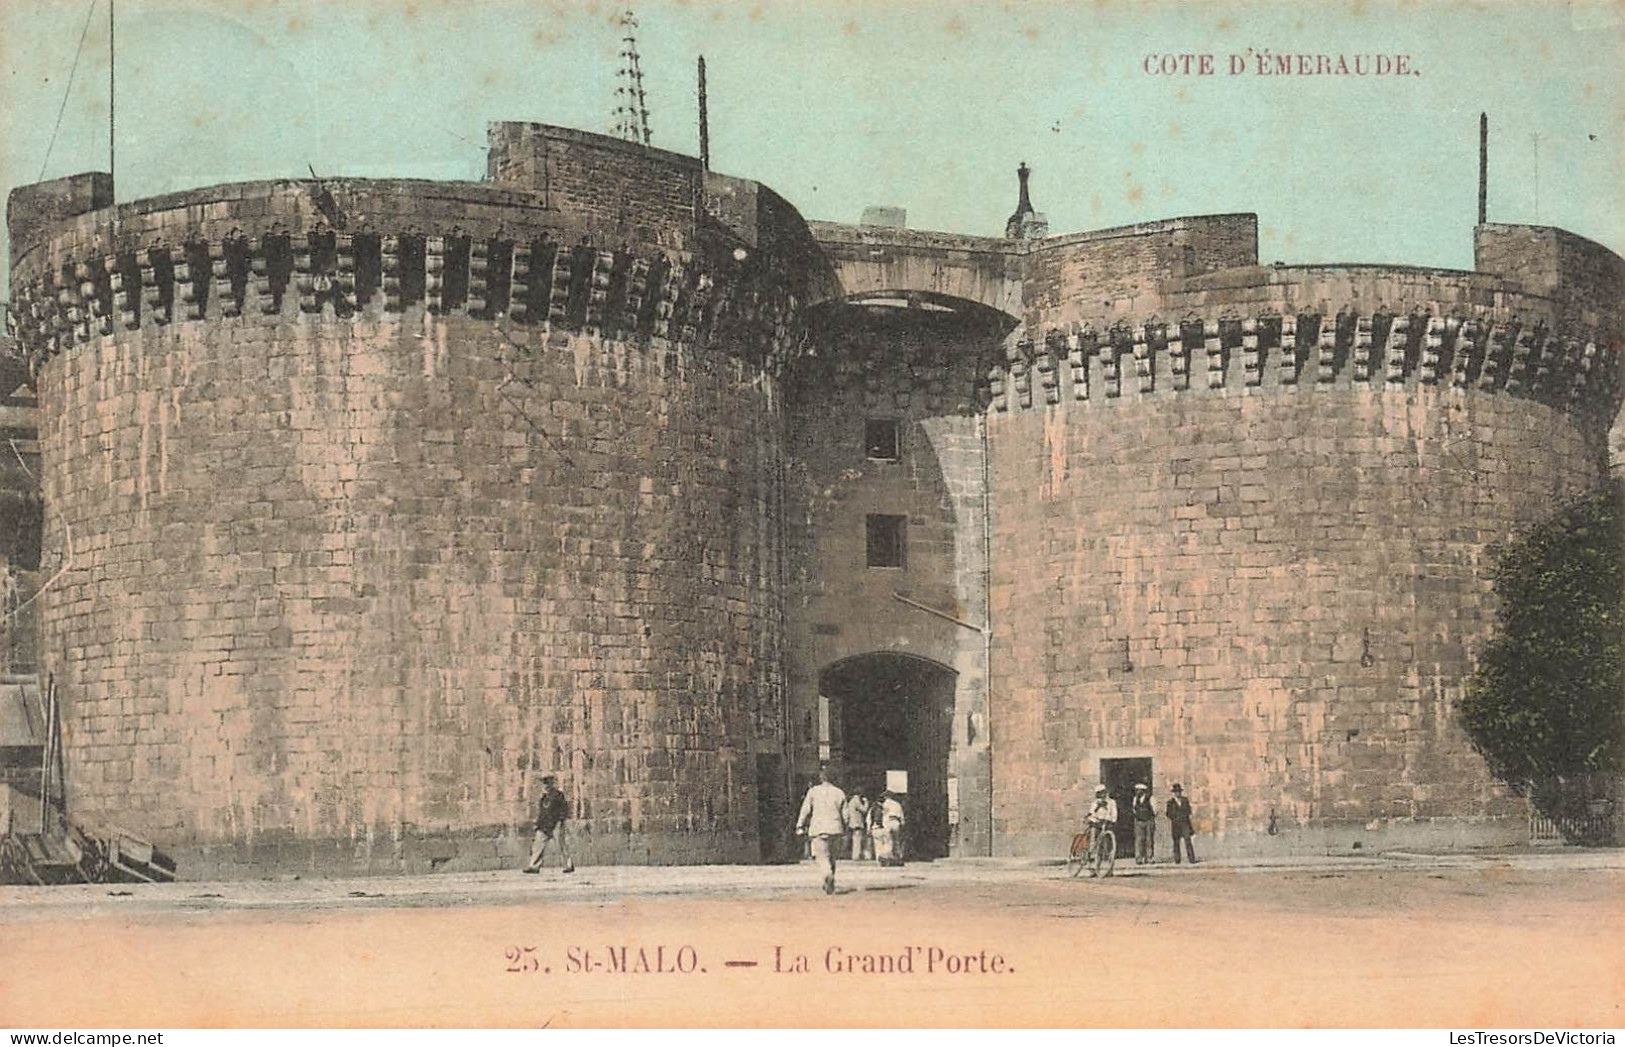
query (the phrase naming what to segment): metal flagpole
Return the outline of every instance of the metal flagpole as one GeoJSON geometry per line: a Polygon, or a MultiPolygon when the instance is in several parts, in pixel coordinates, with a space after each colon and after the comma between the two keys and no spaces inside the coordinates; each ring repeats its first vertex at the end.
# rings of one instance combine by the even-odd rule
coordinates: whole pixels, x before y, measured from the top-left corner
{"type": "Polygon", "coordinates": [[[702,169],[710,170],[706,76],[706,64],[702,54],[698,59],[698,99],[699,121],[699,144],[702,169]]]}
{"type": "Polygon", "coordinates": [[[108,135],[109,157],[109,175],[115,176],[116,139],[115,134],[116,106],[115,79],[116,56],[115,47],[115,10],[116,0],[108,0],[109,6],[108,22],[109,32],[109,130],[108,135]]]}
{"type": "Polygon", "coordinates": [[[1487,153],[1488,127],[1487,112],[1481,112],[1480,126],[1479,173],[1478,200],[1478,225],[1484,225],[1487,220],[1487,153]]]}

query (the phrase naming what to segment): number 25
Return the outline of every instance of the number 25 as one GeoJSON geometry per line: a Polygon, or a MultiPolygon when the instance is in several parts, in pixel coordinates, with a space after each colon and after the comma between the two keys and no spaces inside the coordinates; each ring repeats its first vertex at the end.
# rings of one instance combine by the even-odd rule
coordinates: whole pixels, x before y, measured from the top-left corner
{"type": "Polygon", "coordinates": [[[539,965],[534,946],[510,946],[505,949],[504,955],[508,962],[506,973],[525,973],[537,971],[539,965]]]}

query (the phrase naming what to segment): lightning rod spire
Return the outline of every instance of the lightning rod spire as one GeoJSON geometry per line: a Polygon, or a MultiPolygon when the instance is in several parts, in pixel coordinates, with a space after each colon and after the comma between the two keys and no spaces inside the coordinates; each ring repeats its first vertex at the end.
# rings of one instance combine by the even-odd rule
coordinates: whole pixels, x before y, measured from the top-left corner
{"type": "Polygon", "coordinates": [[[619,137],[645,145],[650,145],[650,133],[644,88],[636,36],[638,23],[634,12],[629,9],[619,18],[622,31],[621,65],[617,74],[615,121],[612,133],[619,137]]]}

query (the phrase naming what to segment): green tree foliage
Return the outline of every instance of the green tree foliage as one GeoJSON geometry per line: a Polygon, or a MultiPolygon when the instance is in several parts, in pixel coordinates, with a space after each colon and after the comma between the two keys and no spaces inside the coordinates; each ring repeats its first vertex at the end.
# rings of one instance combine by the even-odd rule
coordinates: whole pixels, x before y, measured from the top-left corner
{"type": "Polygon", "coordinates": [[[1457,708],[1466,730],[1495,773],[1550,814],[1562,813],[1585,801],[1598,775],[1620,773],[1625,758],[1625,677],[1622,673],[1622,633],[1625,623],[1625,527],[1621,485],[1616,483],[1572,506],[1501,548],[1492,584],[1500,602],[1497,633],[1484,650],[1457,708]]]}

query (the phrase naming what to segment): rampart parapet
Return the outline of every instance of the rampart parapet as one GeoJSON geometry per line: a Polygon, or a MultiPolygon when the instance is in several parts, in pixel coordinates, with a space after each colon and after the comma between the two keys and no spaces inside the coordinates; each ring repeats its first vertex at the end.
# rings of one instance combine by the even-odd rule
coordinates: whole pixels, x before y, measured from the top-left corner
{"type": "Polygon", "coordinates": [[[811,237],[795,210],[754,183],[710,174],[662,157],[628,156],[618,140],[532,125],[493,125],[493,164],[502,184],[335,178],[224,185],[108,207],[110,193],[21,190],[13,196],[13,325],[26,357],[34,361],[118,331],[248,315],[371,318],[417,311],[433,315],[458,314],[560,331],[588,332],[613,340],[649,340],[687,346],[726,344],[750,361],[776,371],[789,347],[798,307],[828,284],[827,266],[810,265],[811,237]],[[570,160],[542,158],[539,176],[524,162],[499,163],[513,143],[552,143],[567,142],[570,160]],[[606,158],[626,169],[618,182],[601,169],[596,180],[580,174],[606,158]],[[668,185],[675,170],[682,191],[668,185]]]}
{"type": "MultiPolygon", "coordinates": [[[[1180,218],[1036,240],[997,240],[902,229],[813,223],[813,231],[833,258],[849,302],[1003,311],[1015,329],[1010,338],[986,343],[980,399],[998,413],[1051,404],[1224,391],[1366,385],[1376,388],[1427,385],[1532,398],[1566,410],[1609,415],[1619,407],[1622,261],[1602,247],[1559,230],[1508,226],[1481,226],[1476,239],[1485,272],[1388,265],[1258,266],[1253,214],[1180,218]]],[[[865,365],[855,362],[833,373],[856,376],[865,365]]],[[[943,375],[921,371],[922,380],[940,384],[943,375]]]]}
{"type": "Polygon", "coordinates": [[[991,408],[1000,412],[1071,401],[1102,402],[1213,391],[1352,386],[1391,388],[1418,385],[1517,395],[1563,409],[1608,416],[1618,408],[1619,344],[1600,340],[1597,330],[1557,328],[1517,308],[1428,312],[1362,312],[1352,303],[1334,312],[1268,312],[1245,314],[1234,308],[1190,314],[1174,320],[1119,321],[1107,327],[1075,323],[1047,330],[1039,339],[1019,339],[987,376],[991,408]]]}

